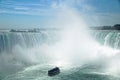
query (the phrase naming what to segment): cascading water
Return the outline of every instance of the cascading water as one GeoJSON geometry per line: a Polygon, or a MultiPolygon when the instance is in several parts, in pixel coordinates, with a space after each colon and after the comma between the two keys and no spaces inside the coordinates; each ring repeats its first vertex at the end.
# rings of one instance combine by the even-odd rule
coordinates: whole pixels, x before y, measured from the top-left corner
{"type": "Polygon", "coordinates": [[[7,49],[7,51],[11,50],[12,47],[16,45],[19,45],[26,48],[32,47],[38,45],[36,44],[40,45],[39,44],[49,43],[53,41],[54,43],[53,39],[54,41],[55,36],[55,32],[54,30],[51,34],[50,30],[46,31],[42,31],[39,33],[27,33],[29,32],[25,33],[20,33],[12,32],[0,33],[0,42],[1,40],[0,46],[0,50],[1,52],[7,49]],[[52,35],[52,39],[51,37],[52,35]]]}
{"type": "Polygon", "coordinates": [[[46,56],[48,52],[44,50],[48,50],[48,46],[53,45],[57,39],[58,39],[56,35],[57,31],[53,30],[40,30],[40,32],[39,33],[33,32],[0,32],[0,66],[1,64],[0,69],[0,73],[2,77],[12,73],[14,73],[20,70],[29,65],[29,66],[37,63],[43,63],[47,61],[47,63],[49,58],[47,57],[46,56]]]}
{"type": "Polygon", "coordinates": [[[118,49],[120,48],[120,35],[119,31],[115,30],[103,30],[99,31],[95,31],[94,30],[93,35],[96,39],[97,40],[99,40],[97,41],[103,45],[107,46],[118,49]]]}
{"type": "Polygon", "coordinates": [[[116,80],[120,79],[118,76],[119,76],[119,65],[120,67],[119,60],[119,50],[111,48],[108,46],[113,46],[114,48],[118,48],[120,43],[119,42],[119,32],[113,31],[115,32],[110,31],[112,32],[104,31],[105,32],[97,31],[98,32],[88,30],[86,25],[79,15],[78,13],[73,10],[66,8],[58,14],[58,20],[56,20],[56,24],[53,25],[55,26],[59,26],[64,27],[63,29],[58,31],[55,30],[49,31],[50,30],[42,31],[39,33],[30,33],[32,32],[24,33],[12,32],[0,33],[0,78],[3,80],[88,80],[116,80]],[[54,67],[56,66],[60,67],[61,71],[62,72],[58,75],[54,77],[48,77],[47,75],[47,71],[53,67],[54,67]],[[89,34],[93,32],[93,37],[89,34]],[[95,40],[96,38],[98,42],[95,40]]]}

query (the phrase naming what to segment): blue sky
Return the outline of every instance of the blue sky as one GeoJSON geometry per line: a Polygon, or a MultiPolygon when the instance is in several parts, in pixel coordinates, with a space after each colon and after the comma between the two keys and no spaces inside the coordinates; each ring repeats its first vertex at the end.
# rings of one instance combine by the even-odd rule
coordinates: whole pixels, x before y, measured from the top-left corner
{"type": "Polygon", "coordinates": [[[54,20],[55,20],[56,16],[61,10],[64,6],[69,6],[70,8],[74,8],[78,14],[80,14],[84,19],[87,24],[91,26],[111,25],[113,25],[119,23],[120,23],[120,0],[0,0],[0,28],[25,28],[46,27],[52,27],[48,24],[52,24],[51,21],[54,20]]]}

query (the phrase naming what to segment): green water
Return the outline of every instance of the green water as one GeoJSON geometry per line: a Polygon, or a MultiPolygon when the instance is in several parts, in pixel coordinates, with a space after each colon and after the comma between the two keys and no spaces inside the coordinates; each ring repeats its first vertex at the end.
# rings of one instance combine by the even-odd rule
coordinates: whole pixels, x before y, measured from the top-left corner
{"type": "Polygon", "coordinates": [[[90,66],[74,67],[69,68],[69,66],[66,70],[64,67],[60,67],[61,71],[61,73],[55,76],[50,77],[50,76],[47,75],[47,71],[53,67],[54,66],[43,65],[45,66],[41,65],[38,65],[34,66],[28,67],[23,70],[13,74],[9,75],[2,79],[0,80],[120,80],[120,78],[119,77],[107,74],[101,71],[99,70],[101,69],[97,69],[98,67],[97,65],[96,67],[94,66],[95,67],[90,66]]]}

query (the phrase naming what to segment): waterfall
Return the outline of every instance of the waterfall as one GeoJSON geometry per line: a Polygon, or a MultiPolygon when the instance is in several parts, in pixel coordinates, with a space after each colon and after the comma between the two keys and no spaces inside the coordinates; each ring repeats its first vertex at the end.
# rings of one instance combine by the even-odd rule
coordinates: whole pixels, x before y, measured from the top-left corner
{"type": "Polygon", "coordinates": [[[47,55],[51,52],[49,48],[50,48],[51,45],[55,44],[55,42],[60,38],[57,38],[57,32],[59,31],[53,30],[42,30],[39,32],[0,32],[0,72],[1,76],[3,76],[9,74],[14,73],[24,68],[24,67],[36,64],[40,63],[39,64],[50,62],[48,61],[49,59],[49,55],[47,55]]]}
{"type": "Polygon", "coordinates": [[[111,47],[111,48],[120,49],[120,32],[119,31],[111,30],[101,30],[97,31],[93,31],[93,35],[92,33],[93,36],[100,44],[111,47]]]}
{"type": "Polygon", "coordinates": [[[0,33],[0,52],[5,51],[9,51],[7,52],[11,51],[12,48],[16,45],[18,45],[25,48],[28,48],[41,45],[44,44],[52,44],[57,39],[55,35],[56,35],[56,31],[51,31],[47,30],[49,31],[42,31],[38,33],[30,33],[26,32],[22,33],[18,32],[4,32],[0,33]]]}

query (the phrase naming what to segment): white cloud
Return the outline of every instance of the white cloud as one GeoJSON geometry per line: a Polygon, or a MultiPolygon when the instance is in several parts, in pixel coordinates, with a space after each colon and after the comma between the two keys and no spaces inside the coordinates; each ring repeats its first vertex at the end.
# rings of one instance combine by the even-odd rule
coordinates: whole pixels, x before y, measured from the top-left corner
{"type": "Polygon", "coordinates": [[[0,10],[0,13],[6,13],[6,11],[4,10],[0,10]]]}
{"type": "MultiPolygon", "coordinates": [[[[49,7],[49,9],[47,5],[43,4],[36,3],[35,5],[35,3],[31,4],[21,4],[23,3],[18,4],[17,3],[17,2],[9,2],[5,3],[6,2],[2,3],[2,7],[4,8],[1,8],[0,13],[5,13],[16,14],[20,14],[33,15],[47,15],[45,16],[49,15],[53,15],[51,14],[55,12],[52,11],[52,8],[49,7]],[[15,4],[12,3],[16,3],[17,4],[15,4]]],[[[55,8],[55,3],[54,6],[55,8]]]]}
{"type": "Polygon", "coordinates": [[[0,13],[4,13],[13,14],[23,14],[30,15],[34,15],[47,16],[53,15],[55,13],[51,10],[49,10],[45,9],[47,10],[43,9],[32,9],[27,11],[26,9],[26,11],[22,10],[0,10],[0,13]]]}
{"type": "Polygon", "coordinates": [[[92,6],[87,4],[83,4],[85,5],[81,5],[83,11],[86,12],[91,11],[91,12],[95,11],[95,7],[92,6]]]}
{"type": "Polygon", "coordinates": [[[58,6],[57,2],[53,2],[51,5],[52,8],[58,8],[58,6]]]}
{"type": "Polygon", "coordinates": [[[120,14],[110,13],[95,13],[95,12],[91,14],[86,14],[84,13],[82,14],[84,18],[86,21],[87,24],[88,22],[89,26],[103,26],[108,25],[109,26],[110,25],[111,26],[115,24],[119,24],[120,22],[120,15],[119,17],[120,14]]]}
{"type": "Polygon", "coordinates": [[[16,10],[30,10],[30,8],[26,7],[22,7],[19,6],[14,8],[16,10]]]}

